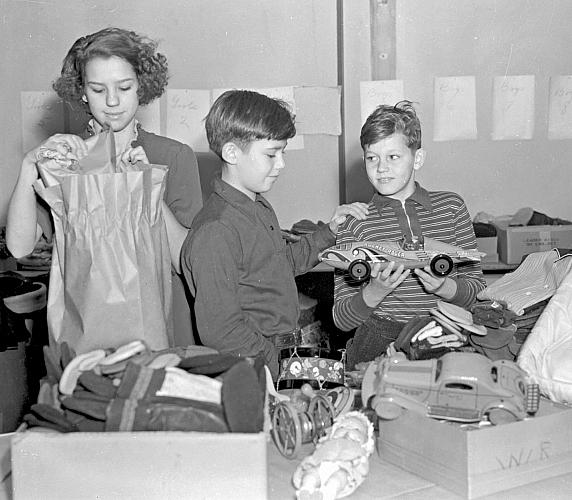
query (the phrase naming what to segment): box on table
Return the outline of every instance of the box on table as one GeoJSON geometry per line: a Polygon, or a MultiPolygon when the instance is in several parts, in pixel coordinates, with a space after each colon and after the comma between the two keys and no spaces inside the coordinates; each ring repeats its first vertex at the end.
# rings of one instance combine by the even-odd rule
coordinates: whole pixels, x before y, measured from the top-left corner
{"type": "Polygon", "coordinates": [[[516,226],[512,227],[504,224],[495,225],[497,229],[498,245],[498,249],[501,261],[507,264],[520,264],[524,256],[536,252],[542,252],[551,250],[555,248],[572,248],[572,225],[566,225],[554,226],[550,225],[534,226],[516,226]]]}
{"type": "Polygon", "coordinates": [[[267,499],[267,437],[266,433],[146,432],[57,433],[53,432],[25,431],[16,433],[12,440],[12,481],[15,500],[35,498],[50,499],[114,498],[129,499],[177,499],[181,498],[220,499],[232,498],[267,499]]]}
{"type": "Polygon", "coordinates": [[[409,411],[393,421],[380,421],[378,451],[385,460],[468,498],[473,498],[505,490],[532,482],[572,472],[572,409],[542,398],[540,409],[536,416],[522,421],[496,426],[476,427],[440,421],[409,411]]]}

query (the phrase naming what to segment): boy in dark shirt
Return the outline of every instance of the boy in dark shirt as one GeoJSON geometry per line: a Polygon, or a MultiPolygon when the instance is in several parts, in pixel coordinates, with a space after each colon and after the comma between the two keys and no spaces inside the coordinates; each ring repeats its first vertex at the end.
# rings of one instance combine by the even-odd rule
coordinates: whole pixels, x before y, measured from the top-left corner
{"type": "Polygon", "coordinates": [[[195,309],[198,333],[202,343],[219,351],[246,356],[263,355],[274,378],[278,376],[278,356],[280,349],[294,346],[300,340],[297,325],[299,309],[295,276],[309,271],[317,264],[319,251],[333,245],[338,226],[350,215],[362,220],[367,214],[367,204],[355,203],[338,207],[329,223],[295,243],[287,244],[282,237],[277,217],[271,205],[261,194],[270,190],[284,167],[284,150],[288,140],[295,135],[294,119],[284,102],[250,91],[232,90],[224,93],[214,103],[206,118],[205,126],[210,147],[223,161],[221,178],[215,179],[214,192],[196,217],[182,248],[181,262],[184,275],[195,298],[195,309]]]}

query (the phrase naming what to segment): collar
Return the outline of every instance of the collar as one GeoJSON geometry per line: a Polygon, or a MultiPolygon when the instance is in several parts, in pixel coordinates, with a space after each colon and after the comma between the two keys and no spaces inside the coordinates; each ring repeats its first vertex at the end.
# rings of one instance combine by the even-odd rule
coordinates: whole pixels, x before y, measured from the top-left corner
{"type": "MultiPolygon", "coordinates": [[[[88,123],[86,128],[88,133],[90,137],[91,136],[101,133],[103,131],[103,127],[93,118],[91,118],[88,123]]],[[[139,130],[141,126],[136,118],[133,123],[133,137],[130,144],[138,140],[139,130]]]]}
{"type": "MultiPolygon", "coordinates": [[[[420,186],[418,182],[415,182],[415,191],[410,197],[405,200],[405,202],[414,202],[420,204],[428,211],[432,211],[432,202],[427,190],[420,186]]],[[[400,201],[380,194],[376,192],[372,199],[373,202],[379,210],[383,209],[386,206],[394,206],[397,204],[401,205],[400,201]]]]}
{"type": "Polygon", "coordinates": [[[258,203],[262,204],[267,209],[271,209],[270,203],[261,195],[257,193],[255,201],[254,201],[245,194],[224,181],[220,177],[216,177],[213,182],[214,192],[226,201],[250,217],[254,220],[256,216],[256,208],[258,203]]]}

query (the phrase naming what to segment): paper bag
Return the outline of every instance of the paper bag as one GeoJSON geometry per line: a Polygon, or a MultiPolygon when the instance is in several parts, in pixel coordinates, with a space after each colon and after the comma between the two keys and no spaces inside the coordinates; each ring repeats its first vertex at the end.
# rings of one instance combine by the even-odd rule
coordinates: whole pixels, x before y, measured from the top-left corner
{"type": "Polygon", "coordinates": [[[54,220],[55,238],[50,276],[47,312],[50,343],[56,347],[64,341],[78,354],[98,348],[116,348],[136,339],[141,339],[153,350],[166,349],[172,328],[170,256],[162,207],[166,166],[139,164],[116,166],[112,132],[105,131],[96,138],[87,157],[79,162],[50,158],[38,163],[41,179],[35,185],[36,191],[50,206],[54,220]]]}

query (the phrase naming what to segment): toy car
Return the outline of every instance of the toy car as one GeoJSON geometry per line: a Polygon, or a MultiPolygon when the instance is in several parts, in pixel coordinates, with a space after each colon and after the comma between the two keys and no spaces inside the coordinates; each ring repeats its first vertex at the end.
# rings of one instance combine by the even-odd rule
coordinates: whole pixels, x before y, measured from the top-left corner
{"type": "Polygon", "coordinates": [[[416,361],[409,360],[401,353],[372,362],[366,370],[362,384],[362,401],[367,404],[383,419],[395,419],[405,410],[412,410],[432,418],[462,422],[477,422],[487,419],[494,425],[523,419],[538,410],[540,396],[538,384],[529,383],[527,373],[514,362],[506,360],[492,361],[481,354],[469,352],[450,352],[436,359],[416,361]]]}
{"type": "Polygon", "coordinates": [[[422,268],[428,265],[433,273],[438,276],[446,276],[452,272],[455,263],[468,262],[478,262],[484,254],[476,250],[468,250],[429,238],[424,238],[422,236],[414,240],[380,241],[362,241],[337,245],[327,248],[319,254],[319,260],[335,268],[346,270],[354,280],[365,281],[370,277],[372,264],[381,263],[383,270],[392,260],[398,264],[403,264],[405,268],[422,268]]]}

